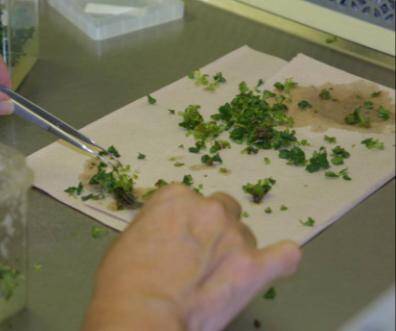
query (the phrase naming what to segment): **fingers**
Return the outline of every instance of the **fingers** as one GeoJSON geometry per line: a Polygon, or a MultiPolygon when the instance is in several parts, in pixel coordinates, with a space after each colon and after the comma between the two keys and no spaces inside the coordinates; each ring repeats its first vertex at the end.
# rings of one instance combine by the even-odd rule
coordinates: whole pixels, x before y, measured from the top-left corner
{"type": "Polygon", "coordinates": [[[232,197],[224,193],[215,193],[208,199],[213,199],[221,203],[225,210],[236,219],[239,220],[241,216],[242,210],[241,205],[232,197]]]}
{"type": "Polygon", "coordinates": [[[256,261],[260,270],[259,273],[264,286],[279,278],[289,277],[296,272],[302,258],[302,252],[296,243],[289,241],[284,241],[268,247],[262,250],[258,250],[256,253],[256,261]]]}
{"type": "Polygon", "coordinates": [[[14,108],[13,109],[13,104],[11,101],[7,100],[3,101],[3,98],[1,92],[0,95],[0,116],[4,115],[8,115],[12,113],[14,108]]]}

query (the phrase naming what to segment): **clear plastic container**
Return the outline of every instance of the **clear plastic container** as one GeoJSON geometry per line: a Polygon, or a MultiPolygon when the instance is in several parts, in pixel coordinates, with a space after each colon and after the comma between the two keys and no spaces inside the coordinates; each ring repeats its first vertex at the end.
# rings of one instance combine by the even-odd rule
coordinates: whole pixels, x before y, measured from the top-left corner
{"type": "Polygon", "coordinates": [[[25,158],[15,151],[10,148],[0,144],[0,324],[23,309],[26,303],[27,247],[26,218],[26,199],[27,191],[32,182],[32,175],[30,170],[26,167],[25,158]]]}
{"type": "Polygon", "coordinates": [[[0,40],[1,42],[0,53],[7,65],[12,78],[13,88],[17,88],[28,74],[37,60],[38,54],[38,23],[39,17],[38,4],[38,0],[0,0],[0,40]]]}
{"type": "Polygon", "coordinates": [[[150,27],[182,18],[184,14],[184,4],[182,0],[48,0],[51,6],[53,6],[56,10],[79,28],[92,39],[97,40],[102,40],[150,27]]]}

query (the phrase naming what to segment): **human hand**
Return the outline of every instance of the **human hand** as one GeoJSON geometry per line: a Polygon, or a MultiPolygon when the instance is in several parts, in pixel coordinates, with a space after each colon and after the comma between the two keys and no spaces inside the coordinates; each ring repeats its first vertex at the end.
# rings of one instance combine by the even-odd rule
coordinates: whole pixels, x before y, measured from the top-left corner
{"type": "Polygon", "coordinates": [[[95,293],[85,321],[84,331],[117,331],[142,330],[146,331],[163,330],[218,331],[223,329],[249,302],[257,293],[277,278],[289,276],[295,272],[301,259],[301,253],[297,245],[291,242],[282,242],[259,251],[256,247],[255,238],[247,227],[240,221],[241,209],[238,203],[226,194],[216,194],[209,198],[204,198],[181,185],[170,185],[159,192],[147,203],[133,223],[114,244],[103,261],[98,273],[95,293]]]}
{"type": "MultiPolygon", "coordinates": [[[[0,94],[0,116],[2,115],[6,115],[11,113],[13,109],[12,103],[9,101],[9,97],[3,93],[1,91],[0,94]]],[[[7,67],[0,56],[0,85],[2,86],[11,87],[11,82],[8,71],[7,67]]]]}

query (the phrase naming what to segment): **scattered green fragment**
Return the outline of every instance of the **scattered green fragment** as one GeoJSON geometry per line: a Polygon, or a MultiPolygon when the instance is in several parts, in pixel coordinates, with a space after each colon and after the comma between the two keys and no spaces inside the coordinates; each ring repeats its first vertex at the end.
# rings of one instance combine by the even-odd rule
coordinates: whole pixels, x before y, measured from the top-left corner
{"type": "Polygon", "coordinates": [[[272,287],[264,294],[263,298],[267,300],[274,300],[276,298],[277,294],[276,288],[272,287]]]}
{"type": "Polygon", "coordinates": [[[297,147],[293,147],[292,149],[288,150],[286,149],[280,150],[279,154],[279,158],[288,160],[288,164],[291,165],[300,166],[304,166],[306,163],[306,157],[305,153],[301,148],[297,147]]]}
{"type": "Polygon", "coordinates": [[[269,178],[260,180],[255,184],[253,184],[249,183],[243,186],[243,188],[244,192],[251,195],[254,203],[258,204],[259,203],[263,200],[265,196],[269,193],[272,188],[276,183],[276,181],[272,178],[269,178]]]}
{"type": "Polygon", "coordinates": [[[248,212],[244,211],[243,211],[241,215],[243,219],[244,218],[249,218],[250,216],[250,214],[248,212]]]}
{"type": "Polygon", "coordinates": [[[191,187],[194,183],[193,177],[190,175],[185,175],[182,181],[182,183],[186,185],[187,186],[191,187]]]}
{"type": "Polygon", "coordinates": [[[283,211],[288,211],[289,208],[285,205],[281,205],[280,210],[283,211]]]}
{"type": "Polygon", "coordinates": [[[178,168],[186,166],[185,165],[185,163],[181,162],[178,162],[174,163],[174,166],[178,168]]]}
{"type": "Polygon", "coordinates": [[[290,78],[288,80],[287,78],[284,84],[284,91],[287,93],[289,93],[298,86],[298,83],[293,80],[294,79],[290,78]]]}
{"type": "Polygon", "coordinates": [[[145,160],[147,158],[145,154],[139,153],[137,158],[139,159],[137,160],[145,160]]]}
{"type": "Polygon", "coordinates": [[[380,106],[379,110],[378,111],[378,116],[385,121],[389,120],[390,118],[390,111],[383,106],[380,106]]]}
{"type": "Polygon", "coordinates": [[[92,226],[91,231],[91,237],[94,239],[100,239],[105,237],[109,233],[108,229],[107,229],[103,227],[97,226],[92,226]]]}
{"type": "Polygon", "coordinates": [[[14,295],[15,291],[19,285],[20,279],[21,279],[21,275],[19,271],[8,266],[4,265],[0,263],[0,299],[3,298],[7,301],[9,301],[12,297],[14,295]]]}
{"type": "Polygon", "coordinates": [[[221,72],[220,72],[216,74],[213,78],[217,83],[226,83],[226,80],[221,72]]]}
{"type": "Polygon", "coordinates": [[[169,109],[168,111],[171,115],[175,115],[176,114],[176,110],[172,109],[169,109]]]}
{"type": "Polygon", "coordinates": [[[337,173],[333,171],[327,171],[325,174],[326,177],[329,178],[342,178],[347,181],[351,181],[352,179],[349,174],[348,169],[346,168],[337,173]]]}
{"type": "Polygon", "coordinates": [[[81,195],[84,189],[83,184],[80,182],[77,187],[70,187],[65,190],[65,192],[69,194],[69,195],[74,197],[79,196],[81,195]]]}
{"type": "Polygon", "coordinates": [[[242,154],[253,155],[254,155],[258,154],[259,150],[259,149],[253,146],[249,146],[247,147],[241,151],[242,154]]]}
{"type": "Polygon", "coordinates": [[[306,168],[307,171],[311,173],[317,172],[323,169],[328,169],[330,168],[330,164],[327,157],[327,152],[325,148],[321,147],[319,151],[315,151],[308,164],[306,168]]]}
{"type": "Polygon", "coordinates": [[[337,142],[337,138],[335,137],[333,137],[325,135],[324,139],[327,143],[331,144],[335,144],[337,142]]]}
{"type": "Polygon", "coordinates": [[[298,144],[302,146],[311,146],[310,142],[308,140],[304,139],[298,142],[298,144]]]}
{"type": "Polygon", "coordinates": [[[259,79],[256,85],[256,91],[262,86],[266,83],[265,82],[263,79],[259,79]]]}
{"type": "Polygon", "coordinates": [[[206,146],[205,142],[201,141],[198,141],[196,142],[194,147],[190,147],[189,150],[190,153],[198,154],[202,151],[201,150],[206,148],[206,146]]]}
{"type": "Polygon", "coordinates": [[[217,153],[222,150],[226,149],[230,149],[231,148],[231,144],[227,141],[221,140],[216,140],[213,144],[211,148],[210,149],[210,153],[213,154],[217,153]]]}
{"type": "Polygon", "coordinates": [[[201,160],[203,164],[207,165],[208,166],[213,166],[217,164],[221,164],[224,162],[218,153],[213,156],[207,155],[202,156],[201,160]]]}
{"type": "Polygon", "coordinates": [[[257,319],[255,319],[253,323],[253,326],[257,329],[261,329],[262,325],[262,323],[257,319]]]}
{"type": "Polygon", "coordinates": [[[346,116],[345,120],[346,124],[351,125],[356,125],[360,127],[369,128],[371,127],[371,122],[369,117],[365,115],[362,108],[360,107],[359,107],[354,110],[354,112],[346,116]]]}
{"type": "Polygon", "coordinates": [[[148,103],[151,105],[153,105],[157,103],[157,100],[153,97],[150,95],[147,96],[148,100],[148,103]]]}
{"type": "Polygon", "coordinates": [[[331,161],[333,165],[340,165],[344,164],[344,160],[350,158],[350,153],[340,146],[338,146],[332,150],[332,157],[331,161]]]}
{"type": "Polygon", "coordinates": [[[301,224],[307,227],[314,227],[316,223],[316,221],[311,217],[309,217],[305,222],[301,220],[300,221],[301,224]]]}
{"type": "Polygon", "coordinates": [[[371,101],[365,101],[363,107],[368,110],[373,110],[374,108],[374,103],[371,101]]]}
{"type": "Polygon", "coordinates": [[[329,89],[324,89],[320,92],[319,97],[323,100],[330,100],[332,99],[332,95],[329,89]]]}
{"type": "Polygon", "coordinates": [[[35,272],[41,272],[43,268],[43,265],[39,263],[34,263],[33,268],[35,272]]]}
{"type": "Polygon", "coordinates": [[[226,168],[220,168],[219,171],[219,173],[226,175],[230,174],[231,172],[232,171],[226,168]]]}
{"type": "Polygon", "coordinates": [[[194,130],[196,127],[204,122],[204,119],[198,110],[202,107],[198,105],[189,105],[182,114],[183,120],[179,125],[180,126],[188,130],[194,130]]]}
{"type": "Polygon", "coordinates": [[[325,41],[327,44],[331,44],[335,43],[339,40],[337,36],[330,36],[332,37],[328,37],[325,41]]]}
{"type": "Polygon", "coordinates": [[[103,151],[99,152],[99,155],[102,156],[106,156],[108,155],[116,158],[120,158],[121,156],[117,149],[113,146],[111,146],[105,151],[103,151]]]}
{"type": "Polygon", "coordinates": [[[264,161],[266,165],[270,165],[271,163],[271,159],[267,157],[264,157],[264,161]]]}
{"type": "Polygon", "coordinates": [[[271,207],[267,207],[265,210],[265,213],[270,214],[272,214],[273,211],[271,207]]]}
{"type": "Polygon", "coordinates": [[[220,85],[226,83],[226,80],[221,72],[220,72],[216,74],[211,78],[208,74],[204,74],[199,70],[197,70],[188,76],[191,80],[194,80],[196,85],[199,86],[203,87],[207,90],[212,92],[216,90],[220,85]]]}
{"type": "Polygon", "coordinates": [[[382,95],[382,91],[376,91],[378,92],[373,92],[371,95],[372,98],[376,98],[381,96],[382,95]]]}
{"type": "Polygon", "coordinates": [[[302,110],[306,110],[312,108],[312,104],[305,100],[303,100],[298,103],[298,107],[302,110]]]}
{"type": "Polygon", "coordinates": [[[105,197],[104,196],[103,194],[92,194],[92,193],[82,197],[81,200],[85,202],[90,200],[99,201],[97,200],[101,200],[105,197]]]}
{"type": "Polygon", "coordinates": [[[370,138],[363,140],[361,143],[367,147],[368,149],[372,150],[376,149],[377,150],[384,150],[385,148],[385,147],[384,143],[376,139],[373,138],[370,138]]]}

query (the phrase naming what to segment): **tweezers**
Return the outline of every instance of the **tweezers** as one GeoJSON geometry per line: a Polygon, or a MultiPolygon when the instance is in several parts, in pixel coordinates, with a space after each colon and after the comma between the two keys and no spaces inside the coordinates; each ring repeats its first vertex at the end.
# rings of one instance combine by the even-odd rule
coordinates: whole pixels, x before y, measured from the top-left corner
{"type": "Polygon", "coordinates": [[[0,91],[7,95],[15,105],[13,114],[17,115],[22,118],[30,122],[51,133],[62,140],[63,140],[82,151],[88,153],[98,159],[110,166],[115,167],[121,165],[119,161],[113,157],[102,147],[93,140],[75,129],[71,126],[29,100],[7,87],[0,86],[0,91]]]}

